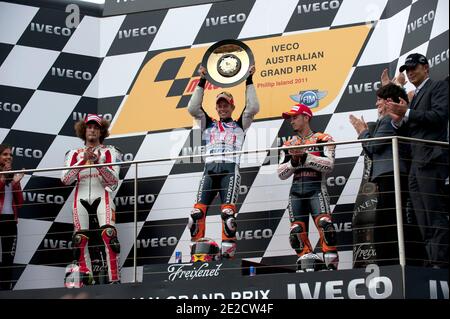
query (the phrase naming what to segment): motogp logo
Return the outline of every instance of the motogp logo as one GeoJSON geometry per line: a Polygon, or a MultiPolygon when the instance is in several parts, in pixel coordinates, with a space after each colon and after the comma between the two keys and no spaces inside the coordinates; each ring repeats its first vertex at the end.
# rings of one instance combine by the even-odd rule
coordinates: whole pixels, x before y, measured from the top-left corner
{"type": "Polygon", "coordinates": [[[298,94],[294,95],[290,95],[291,99],[298,103],[304,104],[310,108],[314,108],[318,106],[319,104],[319,100],[323,98],[327,95],[327,91],[309,90],[307,91],[300,91],[298,94]]]}

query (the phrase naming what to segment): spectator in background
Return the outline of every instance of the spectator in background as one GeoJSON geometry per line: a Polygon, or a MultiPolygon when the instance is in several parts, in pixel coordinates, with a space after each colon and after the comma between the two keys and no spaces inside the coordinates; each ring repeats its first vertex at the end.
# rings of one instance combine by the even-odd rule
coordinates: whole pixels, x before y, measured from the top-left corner
{"type": "MultiPolygon", "coordinates": [[[[0,279],[0,289],[8,290],[13,288],[14,284],[13,275],[13,265],[16,247],[17,247],[17,231],[18,211],[23,202],[23,196],[20,182],[24,175],[23,173],[11,174],[0,174],[0,234],[1,256],[0,279]]],[[[0,144],[0,172],[11,171],[12,167],[13,158],[10,146],[0,144]]]]}
{"type": "MultiPolygon", "coordinates": [[[[427,260],[424,266],[432,266],[437,268],[448,267],[448,212],[446,203],[448,194],[445,193],[445,181],[448,176],[448,148],[425,143],[414,142],[411,146],[412,163],[409,178],[409,186],[414,211],[421,230],[427,253],[427,260]]],[[[400,135],[426,140],[439,141],[448,141],[448,101],[449,85],[444,81],[435,81],[429,78],[429,66],[427,58],[421,54],[413,53],[408,56],[399,70],[401,72],[405,71],[409,80],[416,88],[414,96],[410,104],[403,98],[398,102],[392,101],[388,102],[388,112],[392,119],[392,124],[400,135]]]]}
{"type": "MultiPolygon", "coordinates": [[[[376,212],[376,228],[374,232],[374,240],[376,244],[377,260],[377,264],[381,266],[386,265],[398,264],[398,248],[396,220],[395,195],[392,142],[389,140],[363,143],[363,148],[366,153],[372,160],[371,181],[377,185],[378,200],[376,212]]],[[[378,113],[378,119],[372,134],[369,129],[363,118],[359,119],[350,114],[350,122],[354,127],[358,135],[358,139],[364,139],[393,136],[397,135],[395,130],[391,123],[391,118],[387,113],[387,103],[391,101],[400,102],[400,98],[408,102],[408,97],[405,91],[399,86],[390,81],[376,91],[376,105],[378,113]]],[[[408,175],[410,163],[409,158],[409,148],[407,144],[403,143],[399,143],[399,154],[401,193],[403,213],[405,217],[406,212],[408,189],[408,175]]],[[[407,255],[414,255],[413,246],[407,245],[407,255]]],[[[413,227],[405,233],[405,240],[408,241],[406,234],[418,229],[413,227]]],[[[404,219],[404,226],[406,223],[406,219],[404,219]]]]}

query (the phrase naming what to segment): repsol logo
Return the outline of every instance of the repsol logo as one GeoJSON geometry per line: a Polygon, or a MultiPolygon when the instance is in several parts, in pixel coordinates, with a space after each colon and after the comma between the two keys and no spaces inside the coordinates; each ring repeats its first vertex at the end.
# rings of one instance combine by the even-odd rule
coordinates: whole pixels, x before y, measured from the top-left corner
{"type": "Polygon", "coordinates": [[[0,111],[19,113],[20,113],[22,109],[22,107],[20,104],[7,102],[0,102],[0,111]]]}
{"type": "Polygon", "coordinates": [[[258,229],[256,230],[238,231],[236,232],[236,236],[237,240],[242,240],[242,239],[246,240],[259,239],[267,239],[272,238],[273,232],[271,229],[258,229]]]}
{"type": "Polygon", "coordinates": [[[434,10],[432,10],[412,22],[408,24],[407,28],[407,32],[408,34],[425,25],[430,22],[434,19],[435,14],[434,10]]]}
{"type": "Polygon", "coordinates": [[[329,1],[319,2],[307,4],[298,5],[297,8],[297,14],[316,12],[332,10],[337,10],[340,6],[340,2],[336,0],[332,1],[329,1]]]}
{"type": "MultiPolygon", "coordinates": [[[[87,118],[87,113],[77,112],[73,112],[73,119],[74,121],[85,120],[86,116],[87,118]]],[[[108,121],[111,121],[113,117],[113,115],[109,113],[105,113],[107,114],[98,114],[99,116],[108,121]]]]}
{"type": "Polygon", "coordinates": [[[367,93],[374,92],[380,88],[381,87],[381,83],[382,82],[379,81],[375,82],[371,82],[356,84],[352,84],[348,86],[348,93],[351,94],[367,93]]]}
{"type": "Polygon", "coordinates": [[[133,38],[143,36],[153,35],[157,33],[158,29],[157,27],[153,25],[154,26],[147,26],[139,28],[136,28],[124,30],[119,30],[118,34],[118,38],[121,39],[133,38]]]}
{"type": "Polygon", "coordinates": [[[51,74],[52,76],[69,78],[81,80],[89,81],[92,79],[92,75],[90,72],[86,71],[77,70],[61,68],[57,67],[52,67],[51,70],[51,74]]]}
{"type": "Polygon", "coordinates": [[[43,151],[38,149],[25,148],[19,147],[12,147],[12,152],[14,156],[24,157],[31,158],[39,159],[43,157],[43,151]]]}
{"type": "Polygon", "coordinates": [[[31,192],[25,192],[24,190],[23,194],[24,200],[30,202],[43,203],[54,204],[58,204],[62,205],[65,201],[64,197],[60,195],[46,194],[31,192]]]}
{"type": "Polygon", "coordinates": [[[161,247],[174,246],[178,243],[178,241],[176,237],[172,236],[173,237],[150,238],[152,239],[138,239],[137,242],[137,248],[161,247]]]}
{"type": "Polygon", "coordinates": [[[43,243],[44,249],[71,249],[72,247],[72,241],[63,240],[49,239],[44,239],[44,245],[43,243]]]}
{"type": "Polygon", "coordinates": [[[229,24],[241,23],[245,21],[247,17],[245,13],[240,13],[236,14],[226,15],[221,16],[206,18],[206,19],[205,23],[206,27],[216,26],[220,25],[229,24]]]}
{"type": "MultiPolygon", "coordinates": [[[[434,56],[430,59],[428,60],[430,68],[434,67],[434,66],[438,65],[443,62],[447,61],[449,58],[449,49],[448,49],[434,56]]],[[[0,107],[1,109],[1,105],[0,103],[0,107]]]]}
{"type": "Polygon", "coordinates": [[[337,176],[335,177],[331,177],[327,178],[327,186],[331,186],[329,187],[336,186],[341,186],[345,185],[346,181],[346,178],[343,176],[337,176]]]}
{"type": "MultiPolygon", "coordinates": [[[[135,204],[135,196],[122,196],[120,197],[116,197],[114,200],[116,206],[133,205],[135,204]]],[[[140,204],[150,204],[155,202],[156,196],[153,194],[146,194],[144,195],[138,195],[137,199],[137,203],[140,204]]]]}
{"type": "Polygon", "coordinates": [[[30,27],[31,31],[38,32],[42,32],[48,34],[60,35],[70,37],[72,33],[71,29],[70,28],[57,26],[43,24],[31,22],[30,27]]]}

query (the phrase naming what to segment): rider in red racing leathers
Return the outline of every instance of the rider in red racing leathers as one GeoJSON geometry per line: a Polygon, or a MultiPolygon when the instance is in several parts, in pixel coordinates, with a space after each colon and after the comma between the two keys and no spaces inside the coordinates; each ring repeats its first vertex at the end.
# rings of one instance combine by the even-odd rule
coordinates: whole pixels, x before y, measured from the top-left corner
{"type": "MultiPolygon", "coordinates": [[[[221,255],[226,258],[234,258],[236,249],[236,220],[237,214],[236,203],[240,185],[239,162],[240,155],[210,156],[205,159],[204,173],[200,183],[196,203],[190,215],[188,225],[191,235],[191,245],[205,236],[205,221],[208,208],[218,192],[221,200],[222,236],[221,255]]],[[[255,69],[253,65],[246,81],[246,105],[239,118],[234,121],[231,117],[235,107],[233,96],[227,92],[221,92],[216,97],[216,110],[219,116],[218,120],[211,118],[202,107],[205,83],[206,68],[200,67],[199,71],[201,78],[190,100],[188,107],[189,113],[199,122],[202,133],[202,139],[206,146],[206,154],[213,154],[227,152],[241,151],[247,130],[250,126],[254,117],[259,110],[259,105],[252,79],[255,69]]]]}
{"type": "MultiPolygon", "coordinates": [[[[323,268],[323,261],[316,255],[308,237],[309,215],[311,213],[320,236],[320,243],[324,258],[326,269],[337,269],[338,257],[336,246],[336,236],[335,229],[333,224],[326,185],[325,174],[333,170],[335,151],[335,146],[313,146],[315,147],[282,150],[280,154],[280,163],[278,169],[278,175],[283,181],[293,175],[293,183],[291,188],[288,207],[291,225],[289,237],[290,244],[298,256],[297,265],[299,271],[314,271],[323,268]]],[[[283,118],[290,120],[292,126],[297,135],[283,144],[284,147],[332,142],[332,138],[329,134],[312,132],[308,123],[312,117],[312,112],[306,105],[298,104],[292,107],[290,111],[283,113],[283,118]]]]}
{"type": "Polygon", "coordinates": [[[89,211],[96,212],[101,232],[101,237],[105,247],[109,281],[115,283],[120,281],[119,265],[118,260],[120,251],[120,247],[115,226],[115,207],[111,193],[117,188],[119,180],[119,166],[105,166],[93,168],[83,168],[84,165],[111,163],[119,162],[121,154],[115,147],[103,145],[103,141],[108,135],[109,122],[94,114],[89,114],[84,121],[78,121],[75,127],[77,136],[85,141],[85,147],[68,151],[65,160],[65,166],[71,168],[63,171],[61,179],[65,185],[69,185],[76,181],[73,208],[73,219],[74,225],[73,246],[75,258],[78,262],[81,273],[89,277],[89,282],[92,282],[92,267],[88,248],[89,236],[89,211]]]}

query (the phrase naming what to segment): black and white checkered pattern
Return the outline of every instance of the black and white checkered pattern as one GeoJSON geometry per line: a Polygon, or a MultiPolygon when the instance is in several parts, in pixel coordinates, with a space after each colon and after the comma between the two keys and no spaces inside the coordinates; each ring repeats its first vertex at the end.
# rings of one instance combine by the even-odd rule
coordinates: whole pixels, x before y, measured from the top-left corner
{"type": "MultiPolygon", "coordinates": [[[[38,168],[62,166],[65,151],[82,145],[73,130],[74,123],[89,113],[101,113],[114,124],[130,96],[137,77],[147,62],[163,51],[209,45],[218,40],[233,38],[244,40],[336,29],[361,24],[371,29],[335,100],[314,116],[313,128],[331,134],[336,141],[356,139],[355,131],[348,123],[348,114],[363,115],[366,121],[376,120],[374,93],[379,85],[380,72],[387,67],[392,77],[410,52],[420,52],[429,58],[432,77],[440,79],[448,75],[448,45],[449,31],[448,0],[341,0],[327,1],[305,0],[237,0],[100,18],[84,15],[76,28],[65,28],[65,11],[0,2],[0,141],[15,146],[15,168],[38,168]],[[234,15],[235,23],[218,23],[220,17],[234,15]]],[[[64,267],[72,260],[70,249],[72,230],[71,212],[72,188],[61,186],[58,172],[28,174],[22,181],[26,199],[19,223],[19,238],[15,263],[19,266],[16,289],[63,286],[64,267]]],[[[181,251],[185,261],[189,253],[189,233],[186,228],[187,218],[192,207],[203,168],[202,163],[168,161],[139,166],[138,178],[138,265],[173,261],[175,251],[181,251]]],[[[276,175],[277,154],[249,154],[242,158],[242,185],[239,198],[238,233],[238,249],[242,257],[258,261],[293,263],[296,257],[288,243],[289,221],[286,210],[290,181],[280,181],[276,175]]],[[[327,178],[339,239],[342,270],[351,267],[351,216],[362,173],[361,147],[357,146],[338,147],[335,171],[327,178]]],[[[154,132],[150,126],[146,131],[111,136],[106,142],[121,148],[125,160],[141,160],[200,153],[200,146],[195,138],[197,130],[192,128],[154,132]]],[[[121,183],[116,195],[118,231],[121,244],[121,260],[123,281],[131,280],[133,247],[133,206],[134,168],[124,167],[121,172],[121,183]]],[[[259,119],[250,128],[243,149],[251,149],[280,146],[282,140],[292,134],[287,124],[280,119],[259,119]]],[[[190,78],[177,78],[180,60],[165,67],[154,81],[172,81],[166,96],[181,96],[175,107],[185,108],[191,95],[183,95],[190,78]]],[[[219,240],[221,221],[216,206],[207,217],[207,236],[219,240]]],[[[345,51],[346,42],[352,40],[343,38],[337,50],[345,51]]],[[[317,244],[319,236],[312,226],[311,238],[317,244]]],[[[261,108],[270,108],[275,101],[263,101],[261,108]]],[[[159,107],[146,100],[142,107],[159,107]]],[[[323,81],[333,81],[333,73],[323,81]]]]}

